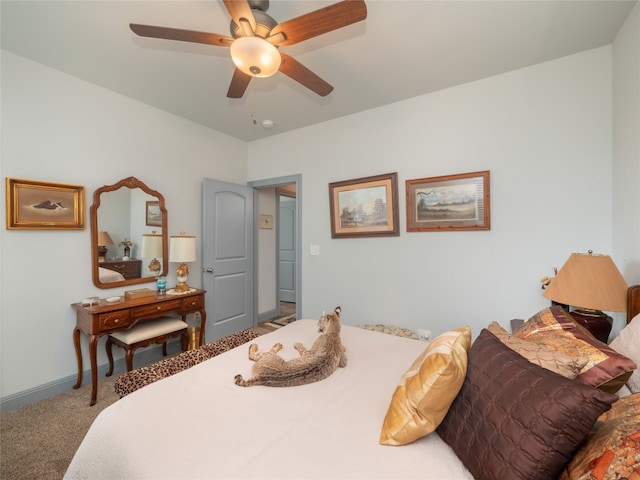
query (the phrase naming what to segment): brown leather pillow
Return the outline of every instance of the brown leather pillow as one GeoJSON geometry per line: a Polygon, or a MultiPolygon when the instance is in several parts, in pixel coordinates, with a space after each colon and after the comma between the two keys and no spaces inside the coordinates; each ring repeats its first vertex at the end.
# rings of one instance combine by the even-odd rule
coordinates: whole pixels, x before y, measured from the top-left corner
{"type": "Polygon", "coordinates": [[[468,370],[463,386],[437,431],[441,438],[449,444],[473,476],[486,480],[499,479],[546,480],[557,477],[579,444],[594,424],[599,415],[608,410],[617,396],[563,377],[532,363],[503,344],[485,328],[473,344],[468,355],[468,370]]]}

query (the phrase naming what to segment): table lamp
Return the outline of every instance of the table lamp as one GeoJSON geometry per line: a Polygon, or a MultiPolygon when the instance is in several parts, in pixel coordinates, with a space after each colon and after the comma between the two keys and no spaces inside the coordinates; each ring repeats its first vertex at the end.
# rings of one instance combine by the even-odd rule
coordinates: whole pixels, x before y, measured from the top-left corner
{"type": "Polygon", "coordinates": [[[151,258],[150,262],[148,266],[149,271],[155,276],[159,275],[161,271],[161,263],[158,259],[158,257],[162,257],[163,237],[154,230],[151,234],[142,234],[141,253],[141,258],[151,258]]]}
{"type": "Polygon", "coordinates": [[[572,317],[580,324],[589,330],[597,339],[606,343],[612,327],[613,319],[601,311],[626,312],[626,294],[628,286],[610,256],[604,255],[594,255],[590,249],[587,254],[573,253],[562,267],[543,293],[544,297],[559,303],[573,306],[574,310],[570,312],[572,317]]]}
{"type": "Polygon", "coordinates": [[[180,232],[179,236],[171,236],[170,241],[170,249],[169,262],[180,263],[176,271],[178,283],[175,288],[175,292],[185,292],[190,290],[189,286],[186,282],[190,271],[185,262],[192,262],[196,260],[196,245],[195,236],[191,236],[185,235],[185,232],[180,232]]]}
{"type": "Polygon", "coordinates": [[[107,231],[99,231],[97,240],[98,246],[98,262],[103,262],[106,260],[107,250],[108,252],[107,246],[114,245],[114,243],[107,231]]]}

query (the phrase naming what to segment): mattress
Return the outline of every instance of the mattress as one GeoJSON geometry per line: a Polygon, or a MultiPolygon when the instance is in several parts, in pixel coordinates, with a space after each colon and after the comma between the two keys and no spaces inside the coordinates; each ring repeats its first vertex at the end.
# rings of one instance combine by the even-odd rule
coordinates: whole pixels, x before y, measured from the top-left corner
{"type": "MultiPolygon", "coordinates": [[[[352,479],[473,479],[447,444],[434,433],[408,445],[397,447],[379,445],[381,426],[395,388],[402,375],[426,346],[424,342],[343,325],[341,336],[347,351],[348,363],[325,380],[302,386],[279,388],[259,386],[241,387],[235,385],[234,376],[239,373],[246,378],[251,376],[252,363],[248,358],[247,343],[180,373],[149,385],[123,398],[101,412],[92,425],[74,457],[64,478],[83,479],[352,479]]],[[[299,320],[255,340],[261,351],[269,349],[278,341],[285,346],[280,353],[285,359],[298,356],[292,345],[299,341],[309,348],[318,334],[316,320],[299,320]]]]}

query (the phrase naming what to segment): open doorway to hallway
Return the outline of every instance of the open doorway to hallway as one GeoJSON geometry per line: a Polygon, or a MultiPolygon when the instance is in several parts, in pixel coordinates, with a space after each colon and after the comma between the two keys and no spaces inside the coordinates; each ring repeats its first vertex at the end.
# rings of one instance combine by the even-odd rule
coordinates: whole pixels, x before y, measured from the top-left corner
{"type": "Polygon", "coordinates": [[[259,227],[256,233],[256,302],[257,323],[266,323],[279,318],[296,317],[301,313],[300,302],[300,225],[298,204],[300,200],[300,176],[294,176],[249,183],[256,190],[256,207],[255,212],[259,227]]]}

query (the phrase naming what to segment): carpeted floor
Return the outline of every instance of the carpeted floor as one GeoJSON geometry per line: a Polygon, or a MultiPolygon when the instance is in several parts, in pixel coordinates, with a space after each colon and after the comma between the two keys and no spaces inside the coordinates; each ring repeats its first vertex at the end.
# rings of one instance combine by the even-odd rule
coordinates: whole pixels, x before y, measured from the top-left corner
{"type": "Polygon", "coordinates": [[[77,390],[72,390],[11,411],[0,414],[0,478],[10,480],[60,480],[93,420],[103,409],[115,402],[118,398],[114,391],[115,376],[110,378],[101,378],[98,383],[98,399],[95,406],[90,407],[88,400],[90,398],[91,384],[86,385],[77,390]]]}
{"type": "MultiPolygon", "coordinates": [[[[116,375],[110,378],[100,378],[96,405],[89,407],[91,384],[86,385],[77,390],[72,390],[11,411],[0,414],[0,480],[60,480],[93,421],[103,409],[119,399],[114,390],[116,375]]],[[[278,327],[261,324],[253,328],[260,334],[269,333],[278,327]]]]}

